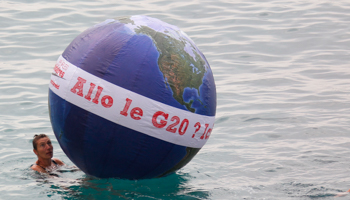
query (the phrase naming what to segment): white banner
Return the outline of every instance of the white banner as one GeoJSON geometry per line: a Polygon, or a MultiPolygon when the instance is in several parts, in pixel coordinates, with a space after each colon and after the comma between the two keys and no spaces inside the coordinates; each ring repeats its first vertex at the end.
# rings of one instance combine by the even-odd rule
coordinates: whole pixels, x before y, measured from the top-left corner
{"type": "Polygon", "coordinates": [[[60,56],[54,68],[53,74],[52,72],[49,89],[62,98],[75,105],[99,116],[115,123],[148,135],[171,143],[188,147],[200,148],[205,144],[211,133],[215,122],[215,116],[206,116],[197,114],[176,108],[151,99],[120,87],[95,76],[75,66],[60,56]]]}

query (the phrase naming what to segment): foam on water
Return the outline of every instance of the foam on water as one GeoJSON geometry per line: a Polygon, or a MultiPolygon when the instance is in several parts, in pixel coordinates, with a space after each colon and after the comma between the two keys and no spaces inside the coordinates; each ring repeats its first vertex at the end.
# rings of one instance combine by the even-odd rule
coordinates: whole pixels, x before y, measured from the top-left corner
{"type": "Polygon", "coordinates": [[[118,199],[332,199],[335,195],[350,189],[350,181],[348,177],[350,162],[348,155],[350,143],[349,133],[350,111],[350,73],[349,69],[350,41],[350,4],[346,1],[283,1],[279,0],[263,1],[171,1],[157,0],[135,1],[69,1],[17,1],[1,1],[0,12],[0,118],[0,199],[107,199],[111,198],[118,199]],[[85,175],[81,172],[68,172],[57,178],[38,178],[27,168],[36,160],[31,145],[32,135],[39,133],[47,133],[53,140],[55,156],[72,165],[60,148],[52,133],[47,106],[47,94],[50,75],[57,58],[74,38],[85,29],[105,20],[126,15],[148,15],[179,27],[195,42],[210,63],[216,82],[218,98],[217,117],[214,130],[207,144],[188,165],[176,174],[164,178],[138,181],[111,179],[96,179],[85,175]]]}

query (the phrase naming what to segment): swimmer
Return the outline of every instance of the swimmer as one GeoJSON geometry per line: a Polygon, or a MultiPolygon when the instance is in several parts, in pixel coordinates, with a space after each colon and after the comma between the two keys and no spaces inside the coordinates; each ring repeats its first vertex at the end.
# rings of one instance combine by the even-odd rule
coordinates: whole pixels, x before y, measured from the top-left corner
{"type": "Polygon", "coordinates": [[[50,173],[51,171],[59,166],[63,166],[64,164],[62,161],[56,158],[52,158],[53,156],[53,147],[50,139],[47,135],[43,134],[39,134],[41,135],[34,135],[33,144],[33,152],[37,155],[38,159],[35,164],[33,164],[30,168],[41,173],[51,174],[50,173]]]}

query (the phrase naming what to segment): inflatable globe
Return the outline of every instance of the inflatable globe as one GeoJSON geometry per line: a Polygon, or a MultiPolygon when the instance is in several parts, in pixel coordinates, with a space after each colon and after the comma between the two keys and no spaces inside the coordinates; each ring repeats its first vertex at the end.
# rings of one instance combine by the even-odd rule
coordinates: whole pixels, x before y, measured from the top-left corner
{"type": "Polygon", "coordinates": [[[184,166],[194,157],[207,141],[213,129],[216,109],[216,90],[212,72],[206,59],[189,37],[175,26],[166,23],[154,18],[143,16],[134,16],[107,20],[88,29],[75,38],[58,59],[54,67],[49,86],[49,107],[50,117],[54,133],[61,147],[70,160],[78,167],[87,174],[100,178],[144,179],[164,176],[173,173],[184,166]]]}

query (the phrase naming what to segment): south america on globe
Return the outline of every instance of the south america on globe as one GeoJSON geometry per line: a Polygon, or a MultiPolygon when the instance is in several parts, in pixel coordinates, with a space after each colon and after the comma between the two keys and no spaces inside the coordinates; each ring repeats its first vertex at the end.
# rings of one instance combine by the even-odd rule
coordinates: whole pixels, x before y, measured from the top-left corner
{"type": "Polygon", "coordinates": [[[51,123],[56,137],[61,147],[70,160],[83,171],[90,175],[101,178],[145,179],[166,176],[175,172],[187,164],[198,152],[210,137],[214,127],[216,108],[216,90],[212,71],[205,57],[191,39],[177,27],[164,22],[158,19],[145,16],[132,16],[113,19],[109,19],[86,30],[73,40],[58,59],[54,67],[49,86],[49,107],[51,123]]]}

